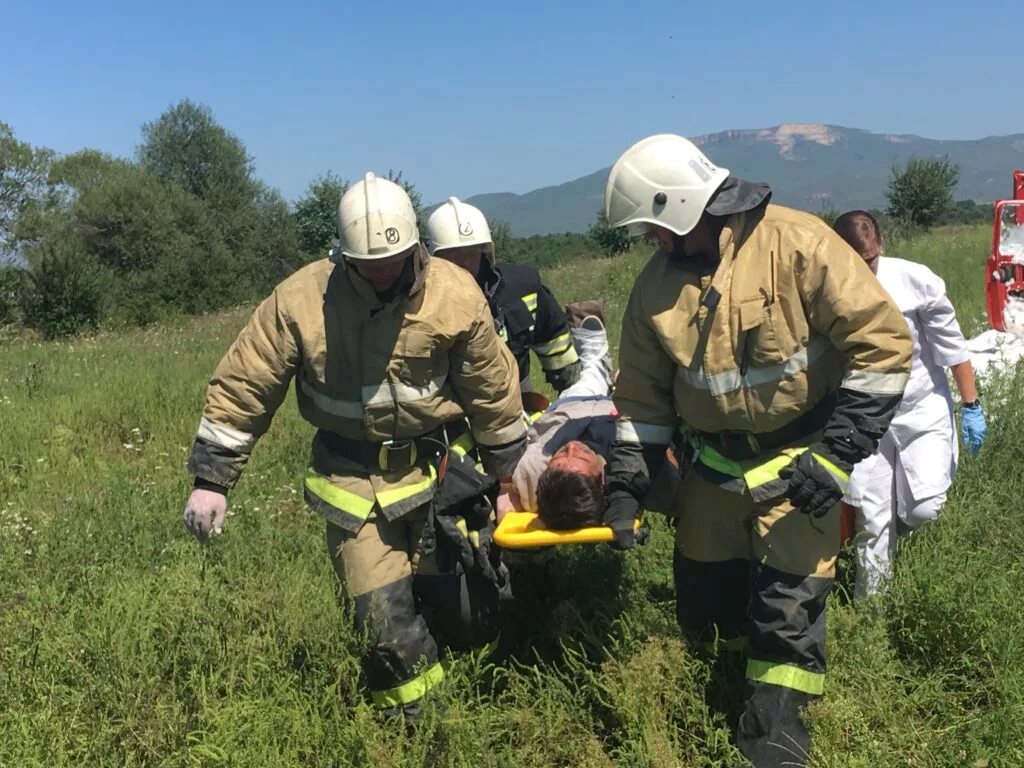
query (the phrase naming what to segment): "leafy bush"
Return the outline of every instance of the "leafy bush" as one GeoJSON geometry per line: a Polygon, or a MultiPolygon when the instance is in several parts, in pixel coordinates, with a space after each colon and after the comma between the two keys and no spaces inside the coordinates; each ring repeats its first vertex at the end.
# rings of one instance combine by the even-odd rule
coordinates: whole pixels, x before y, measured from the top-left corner
{"type": "Polygon", "coordinates": [[[25,325],[40,331],[46,338],[60,337],[95,329],[101,323],[107,284],[103,277],[104,270],[80,248],[68,243],[64,248],[46,247],[27,271],[29,284],[23,295],[22,307],[25,325]]]}
{"type": "Polygon", "coordinates": [[[959,167],[947,158],[920,158],[911,156],[902,169],[893,166],[886,196],[889,202],[888,213],[900,221],[924,228],[932,226],[952,205],[952,191],[959,179],[959,167]]]}

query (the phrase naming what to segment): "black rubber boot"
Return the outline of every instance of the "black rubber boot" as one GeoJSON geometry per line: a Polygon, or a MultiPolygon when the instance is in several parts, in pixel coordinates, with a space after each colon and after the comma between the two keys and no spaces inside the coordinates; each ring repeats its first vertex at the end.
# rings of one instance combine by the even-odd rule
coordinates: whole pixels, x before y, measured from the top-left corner
{"type": "Polygon", "coordinates": [[[816,697],[793,689],[769,684],[751,683],[752,692],[738,725],[736,741],[739,749],[755,768],[805,768],[809,756],[810,736],[801,718],[801,711],[816,697]]]}

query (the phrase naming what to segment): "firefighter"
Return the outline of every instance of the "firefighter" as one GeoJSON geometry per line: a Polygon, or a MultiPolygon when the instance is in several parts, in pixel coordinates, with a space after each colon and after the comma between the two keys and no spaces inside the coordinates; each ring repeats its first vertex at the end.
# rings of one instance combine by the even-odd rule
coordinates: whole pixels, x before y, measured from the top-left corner
{"type": "Polygon", "coordinates": [[[658,248],[634,284],[624,317],[614,402],[619,415],[606,486],[606,517],[620,548],[632,547],[639,503],[665,459],[666,444],[676,444],[684,474],[678,498],[674,572],[678,620],[685,633],[720,650],[746,648],[747,695],[737,732],[737,745],[755,766],[804,765],[811,744],[799,711],[824,690],[825,600],[831,589],[839,540],[838,504],[853,464],[873,453],[902,396],[910,368],[911,344],[906,322],[859,257],[816,216],[769,204],[771,188],[737,178],[715,165],[684,137],[658,134],[627,149],[610,172],[605,201],[608,221],[655,240],[658,248]]]}
{"type": "Polygon", "coordinates": [[[574,346],[568,318],[548,288],[542,284],[538,270],[525,264],[496,264],[494,246],[486,218],[479,209],[451,197],[429,216],[427,225],[430,254],[460,265],[473,275],[487,298],[499,335],[509,346],[518,364],[520,383],[523,391],[530,391],[530,349],[536,354],[548,383],[559,392],[574,384],[580,375],[580,363],[574,346]]]}
{"type": "MultiPolygon", "coordinates": [[[[439,467],[466,452],[467,440],[475,441],[485,466],[495,475],[509,479],[526,443],[513,357],[496,335],[488,306],[472,278],[446,261],[431,259],[418,239],[416,218],[409,196],[396,184],[369,173],[340,199],[339,212],[340,247],[330,257],[305,267],[282,282],[256,310],[213,374],[188,466],[196,484],[185,510],[185,526],[200,539],[221,531],[226,511],[226,493],[237,481],[257,440],[265,433],[294,376],[299,411],[315,428],[304,495],[309,505],[326,519],[326,539],[332,563],[355,607],[356,628],[369,633],[370,647],[363,664],[373,703],[387,711],[415,714],[421,696],[444,678],[438,646],[456,649],[487,644],[496,637],[497,594],[508,586],[470,578],[472,566],[443,567],[434,533],[432,499],[447,487],[437,483],[439,467]]],[[[486,508],[474,527],[461,517],[436,526],[485,544],[491,528],[486,508]]]]}
{"type": "Polygon", "coordinates": [[[948,367],[962,401],[961,433],[964,444],[975,454],[985,439],[987,428],[966,343],[941,278],[922,264],[882,255],[883,239],[877,220],[868,212],[857,210],[842,214],[833,225],[836,232],[857,251],[904,314],[914,342],[912,373],[898,410],[874,455],[856,465],[844,499],[854,510],[857,567],[855,595],[863,598],[877,594],[888,578],[899,535],[914,530],[938,516],[955,473],[958,457],[953,400],[944,370],[948,367]]]}

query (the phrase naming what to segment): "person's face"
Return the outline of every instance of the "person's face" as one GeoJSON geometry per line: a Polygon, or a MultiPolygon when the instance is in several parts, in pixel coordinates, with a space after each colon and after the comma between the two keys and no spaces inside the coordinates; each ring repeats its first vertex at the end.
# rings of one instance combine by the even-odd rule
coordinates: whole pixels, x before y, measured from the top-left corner
{"type": "Polygon", "coordinates": [[[873,274],[877,274],[879,259],[882,254],[882,247],[880,241],[872,233],[865,238],[865,242],[860,250],[860,254],[862,258],[871,270],[873,274]]]}
{"type": "Polygon", "coordinates": [[[378,293],[383,293],[390,289],[399,278],[404,270],[407,259],[413,254],[411,250],[405,253],[383,261],[369,261],[355,260],[351,262],[359,274],[370,283],[371,287],[378,293]]]}
{"type": "Polygon", "coordinates": [[[671,253],[674,248],[674,233],[666,228],[655,224],[647,224],[646,234],[646,238],[657,246],[665,253],[671,253]]]}
{"type": "Polygon", "coordinates": [[[482,258],[483,246],[479,245],[474,245],[440,250],[435,253],[436,257],[449,261],[467,271],[475,277],[479,272],[482,258]]]}
{"type": "Polygon", "coordinates": [[[578,441],[571,441],[554,453],[549,461],[549,468],[561,471],[572,472],[596,477],[602,475],[605,463],[602,457],[582,442],[578,441]]]}

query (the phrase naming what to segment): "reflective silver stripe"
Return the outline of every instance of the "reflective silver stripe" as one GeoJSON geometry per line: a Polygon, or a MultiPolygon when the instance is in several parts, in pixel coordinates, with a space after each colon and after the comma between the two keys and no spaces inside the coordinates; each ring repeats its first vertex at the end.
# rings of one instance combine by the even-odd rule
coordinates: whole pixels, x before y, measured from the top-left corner
{"type": "Polygon", "coordinates": [[[744,376],[738,368],[707,376],[703,371],[697,372],[683,368],[677,369],[677,376],[694,389],[706,389],[716,396],[730,393],[745,387],[749,388],[779,381],[803,371],[820,358],[829,348],[828,342],[823,338],[813,338],[808,345],[795,353],[782,363],[761,367],[749,367],[744,376]]]}
{"type": "Polygon", "coordinates": [[[532,349],[539,355],[551,355],[558,354],[565,351],[572,346],[572,338],[571,333],[567,332],[547,342],[533,345],[532,349]]]}
{"type": "Polygon", "coordinates": [[[676,428],[640,422],[623,420],[616,423],[616,441],[651,444],[669,444],[672,438],[676,428]]]}
{"type": "Polygon", "coordinates": [[[376,386],[364,386],[361,390],[362,401],[338,399],[330,397],[318,391],[306,381],[302,380],[302,389],[320,409],[332,415],[353,419],[362,419],[364,406],[386,403],[416,401],[437,394],[446,381],[446,375],[435,378],[422,388],[398,382],[393,384],[395,400],[392,396],[392,385],[386,383],[376,386]]]}
{"type": "Polygon", "coordinates": [[[217,424],[204,417],[201,420],[197,434],[198,437],[218,445],[240,453],[249,453],[255,444],[257,436],[222,425],[217,424]]]}
{"type": "Polygon", "coordinates": [[[526,433],[526,426],[521,418],[503,428],[489,430],[485,433],[481,434],[473,434],[478,445],[483,446],[500,446],[511,442],[525,435],[526,433]]]}
{"type": "Polygon", "coordinates": [[[901,395],[904,391],[909,378],[909,373],[881,373],[858,370],[848,372],[840,386],[849,389],[870,394],[883,395],[901,395]]]}
{"type": "Polygon", "coordinates": [[[546,371],[561,369],[579,360],[578,355],[574,347],[570,345],[566,350],[557,355],[539,356],[542,369],[546,371]]]}
{"type": "Polygon", "coordinates": [[[385,382],[378,386],[366,386],[362,388],[361,394],[363,401],[366,405],[376,405],[381,403],[400,402],[409,402],[423,399],[438,393],[448,377],[443,375],[433,379],[428,383],[421,387],[405,384],[397,381],[392,383],[385,382]],[[392,387],[394,391],[394,399],[392,393],[392,387]]]}
{"type": "Polygon", "coordinates": [[[352,400],[345,400],[332,398],[316,390],[306,380],[302,380],[301,385],[303,392],[312,399],[315,405],[323,411],[332,415],[357,420],[361,419],[363,415],[363,403],[352,400]]]}

